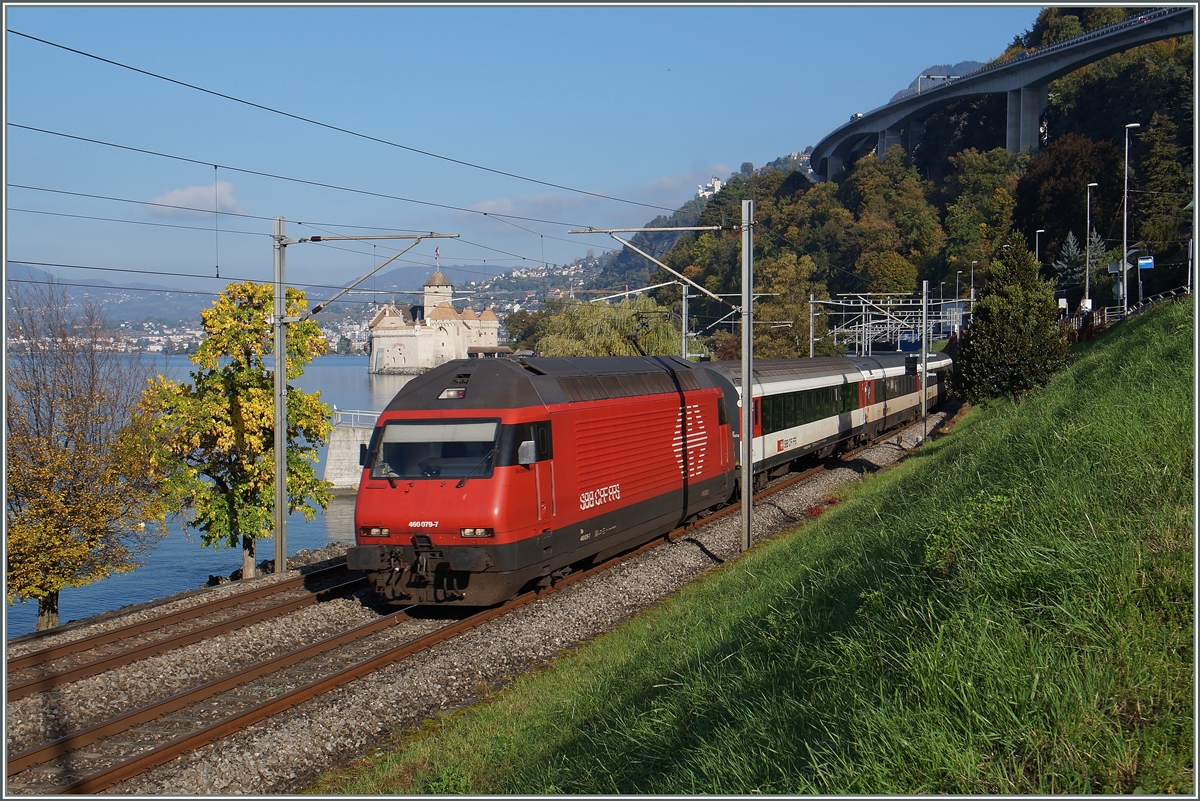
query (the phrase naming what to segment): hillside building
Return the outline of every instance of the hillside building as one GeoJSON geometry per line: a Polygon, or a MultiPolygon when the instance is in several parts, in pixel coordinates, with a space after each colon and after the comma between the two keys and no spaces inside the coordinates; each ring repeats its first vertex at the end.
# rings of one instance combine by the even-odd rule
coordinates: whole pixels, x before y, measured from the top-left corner
{"type": "Polygon", "coordinates": [[[695,198],[710,198],[720,191],[723,184],[719,178],[713,176],[708,184],[704,185],[698,185],[698,190],[695,198]]]}
{"type": "Polygon", "coordinates": [[[512,352],[507,348],[498,346],[499,319],[489,307],[479,314],[469,308],[459,310],[452,307],[453,286],[439,269],[424,285],[423,304],[415,306],[397,306],[394,300],[381,308],[369,322],[370,340],[369,372],[376,374],[416,374],[454,359],[496,357],[512,352]]]}

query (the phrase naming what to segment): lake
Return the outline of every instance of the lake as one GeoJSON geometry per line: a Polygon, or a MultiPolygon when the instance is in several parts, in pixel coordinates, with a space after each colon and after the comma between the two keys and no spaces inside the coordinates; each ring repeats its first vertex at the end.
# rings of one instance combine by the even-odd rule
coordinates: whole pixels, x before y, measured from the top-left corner
{"type": "MultiPolygon", "coordinates": [[[[141,568],[79,588],[66,588],[60,593],[59,612],[62,623],[199,587],[212,575],[228,575],[241,566],[241,547],[216,549],[202,546],[199,532],[184,529],[178,521],[170,520],[168,535],[158,543],[141,568]]],[[[369,375],[367,356],[327,356],[316,358],[296,384],[308,392],[320,391],[322,401],[340,409],[381,411],[410,377],[369,375]]],[[[299,513],[288,516],[286,545],[289,556],[301,550],[321,548],[332,542],[353,543],[354,496],[335,497],[326,511],[308,522],[299,513]]],[[[37,611],[36,601],[7,606],[5,638],[35,631],[37,611]]],[[[186,356],[154,357],[155,369],[172,379],[186,380],[193,366],[186,356]]],[[[257,561],[274,558],[274,541],[270,537],[257,542],[257,561]]],[[[318,476],[323,469],[325,449],[319,449],[318,476]]]]}

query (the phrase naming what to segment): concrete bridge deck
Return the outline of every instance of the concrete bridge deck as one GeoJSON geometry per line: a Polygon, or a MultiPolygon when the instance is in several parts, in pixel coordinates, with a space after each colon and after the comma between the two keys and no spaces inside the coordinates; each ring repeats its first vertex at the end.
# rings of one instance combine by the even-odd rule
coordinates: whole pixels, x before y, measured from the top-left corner
{"type": "Polygon", "coordinates": [[[827,180],[844,166],[874,149],[881,155],[893,144],[905,145],[903,134],[908,133],[908,150],[923,133],[923,121],[948,104],[964,98],[1002,92],[1008,95],[1006,146],[1013,153],[1027,147],[1038,151],[1040,122],[1048,102],[1048,82],[1096,61],[1130,48],[1190,33],[1194,30],[1195,7],[1188,7],[1151,9],[1117,23],[982,68],[971,73],[938,84],[923,93],[905,96],[862,115],[857,115],[822,139],[812,150],[810,165],[819,180],[827,180]]]}

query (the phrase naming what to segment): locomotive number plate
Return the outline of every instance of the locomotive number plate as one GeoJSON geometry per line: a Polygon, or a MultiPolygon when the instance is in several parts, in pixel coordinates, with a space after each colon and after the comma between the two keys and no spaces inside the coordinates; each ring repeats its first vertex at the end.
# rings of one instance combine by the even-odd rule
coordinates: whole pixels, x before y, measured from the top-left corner
{"type": "Polygon", "coordinates": [[[615,484],[585,492],[580,494],[580,509],[584,510],[616,500],[620,498],[620,484],[615,484]]]}
{"type": "Polygon", "coordinates": [[[411,528],[438,528],[438,521],[410,521],[407,525],[411,528]]]}

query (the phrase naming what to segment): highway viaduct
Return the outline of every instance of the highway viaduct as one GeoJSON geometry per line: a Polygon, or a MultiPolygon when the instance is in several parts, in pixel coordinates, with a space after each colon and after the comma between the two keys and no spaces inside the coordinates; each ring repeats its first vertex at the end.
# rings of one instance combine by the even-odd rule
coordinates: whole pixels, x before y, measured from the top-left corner
{"type": "Polygon", "coordinates": [[[906,96],[864,114],[855,114],[850,121],[825,136],[813,149],[809,165],[820,181],[828,180],[842,168],[873,149],[881,156],[896,143],[910,149],[924,132],[923,121],[949,103],[965,98],[1000,92],[1007,94],[1006,149],[1015,152],[1025,148],[1038,151],[1041,118],[1047,106],[1049,82],[1095,61],[1136,46],[1194,32],[1194,7],[1153,9],[1102,28],[980,68],[972,73],[942,82],[923,92],[906,96]]]}

